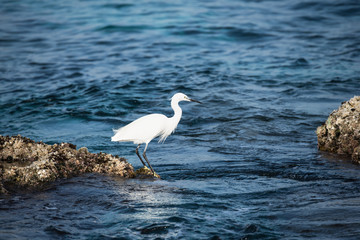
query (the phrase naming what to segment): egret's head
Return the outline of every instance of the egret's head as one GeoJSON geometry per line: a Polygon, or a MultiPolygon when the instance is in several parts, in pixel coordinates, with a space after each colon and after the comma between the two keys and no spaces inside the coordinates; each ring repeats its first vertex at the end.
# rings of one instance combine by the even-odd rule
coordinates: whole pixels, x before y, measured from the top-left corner
{"type": "Polygon", "coordinates": [[[179,102],[182,101],[190,101],[199,103],[202,103],[198,101],[190,98],[184,94],[182,93],[176,93],[172,98],[172,99],[170,100],[179,102]]]}

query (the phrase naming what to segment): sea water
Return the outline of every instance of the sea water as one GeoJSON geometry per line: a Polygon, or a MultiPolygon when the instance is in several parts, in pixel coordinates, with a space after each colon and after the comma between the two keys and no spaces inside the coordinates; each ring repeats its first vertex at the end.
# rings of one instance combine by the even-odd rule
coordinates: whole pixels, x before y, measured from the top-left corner
{"type": "Polygon", "coordinates": [[[162,144],[152,140],[146,154],[162,180],[128,179],[92,174],[55,182],[44,192],[20,194],[0,198],[0,239],[358,239],[360,235],[360,168],[344,158],[317,151],[316,128],[324,122],[329,114],[343,102],[360,93],[360,5],[358,1],[243,0],[239,1],[79,1],[8,1],[2,0],[0,4],[0,135],[21,135],[50,144],[67,142],[86,147],[92,152],[105,152],[125,157],[136,168],[141,167],[133,144],[111,142],[112,131],[146,114],[161,113],[170,117],[173,113],[169,100],[174,93],[182,92],[204,104],[182,102],[183,116],[175,133],[162,144]]]}

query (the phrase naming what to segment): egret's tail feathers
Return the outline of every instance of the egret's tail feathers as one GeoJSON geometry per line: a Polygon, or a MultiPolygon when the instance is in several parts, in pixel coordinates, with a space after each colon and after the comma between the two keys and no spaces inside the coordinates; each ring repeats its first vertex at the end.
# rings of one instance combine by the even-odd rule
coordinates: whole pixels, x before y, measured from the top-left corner
{"type": "Polygon", "coordinates": [[[112,137],[111,136],[111,141],[121,141],[122,140],[120,136],[122,135],[120,134],[118,134],[121,129],[122,128],[118,129],[112,129],[115,135],[112,137]]]}
{"type": "Polygon", "coordinates": [[[122,137],[116,135],[112,137],[111,136],[111,141],[116,142],[120,142],[133,141],[131,140],[122,138],[122,137]]]}
{"type": "Polygon", "coordinates": [[[127,141],[127,139],[125,139],[120,135],[122,134],[115,134],[112,138],[111,136],[111,141],[127,141]]]}
{"type": "Polygon", "coordinates": [[[112,129],[112,130],[114,133],[115,134],[122,128],[118,129],[112,129]]]}
{"type": "Polygon", "coordinates": [[[116,129],[118,130],[114,129],[113,130],[115,134],[111,139],[111,141],[125,142],[129,142],[134,141],[132,136],[129,135],[126,127],[122,127],[124,128],[116,129]]]}

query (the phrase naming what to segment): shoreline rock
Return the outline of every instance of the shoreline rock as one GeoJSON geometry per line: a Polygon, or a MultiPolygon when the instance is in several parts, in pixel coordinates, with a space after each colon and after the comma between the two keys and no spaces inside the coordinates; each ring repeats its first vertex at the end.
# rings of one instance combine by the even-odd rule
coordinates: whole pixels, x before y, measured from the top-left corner
{"type": "Polygon", "coordinates": [[[347,101],[342,103],[342,104],[338,109],[333,111],[328,118],[325,123],[317,128],[318,150],[330,152],[338,154],[351,156],[352,161],[355,163],[360,164],[360,96],[356,96],[347,101]]]}
{"type": "Polygon", "coordinates": [[[58,179],[71,177],[80,175],[84,173],[103,173],[113,175],[121,176],[125,178],[134,178],[136,175],[132,166],[126,159],[104,153],[90,153],[84,146],[76,151],[76,146],[70,143],[65,143],[50,145],[40,142],[36,142],[28,138],[20,136],[0,136],[0,194],[8,193],[27,190],[39,190],[58,179]]]}

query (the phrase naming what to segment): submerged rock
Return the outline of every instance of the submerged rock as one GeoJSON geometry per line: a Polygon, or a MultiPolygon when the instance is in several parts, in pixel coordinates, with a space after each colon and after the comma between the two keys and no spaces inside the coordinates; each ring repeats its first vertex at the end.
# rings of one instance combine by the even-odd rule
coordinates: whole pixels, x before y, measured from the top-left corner
{"type": "Polygon", "coordinates": [[[317,128],[318,146],[319,150],[331,152],[339,154],[348,155],[352,156],[352,162],[360,164],[360,96],[356,96],[346,102],[343,102],[341,106],[336,110],[332,112],[325,123],[317,128]]]}
{"type": "Polygon", "coordinates": [[[96,154],[88,152],[87,148],[84,147],[77,150],[75,145],[68,143],[49,145],[42,142],[36,142],[28,138],[19,135],[11,137],[0,135],[0,193],[5,193],[20,190],[30,190],[42,188],[47,184],[61,178],[67,178],[85,173],[103,173],[121,176],[127,178],[135,177],[135,173],[133,167],[123,158],[100,152],[96,154]]]}

